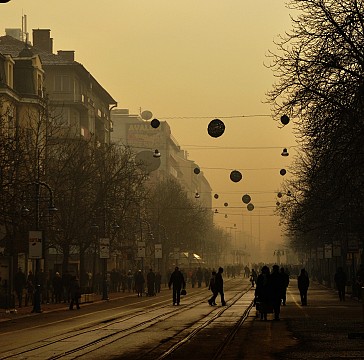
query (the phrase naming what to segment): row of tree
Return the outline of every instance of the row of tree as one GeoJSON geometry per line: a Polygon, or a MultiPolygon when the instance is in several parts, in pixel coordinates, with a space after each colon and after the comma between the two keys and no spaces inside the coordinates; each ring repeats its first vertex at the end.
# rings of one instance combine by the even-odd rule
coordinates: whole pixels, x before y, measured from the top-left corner
{"type": "Polygon", "coordinates": [[[336,239],[344,239],[344,234],[354,234],[358,239],[363,239],[364,231],[364,93],[364,2],[360,0],[290,0],[287,5],[292,11],[292,29],[277,40],[277,50],[270,54],[271,63],[269,65],[279,80],[267,95],[276,116],[287,114],[294,120],[294,128],[300,151],[291,169],[292,177],[283,184],[282,193],[291,196],[283,196],[278,207],[282,222],[291,238],[291,245],[298,250],[306,251],[336,239]]]}
{"type": "Polygon", "coordinates": [[[0,224],[3,230],[6,255],[14,255],[28,252],[28,230],[40,230],[44,231],[45,249],[55,248],[63,254],[63,271],[67,270],[71,254],[76,247],[79,254],[80,272],[84,273],[85,257],[96,250],[99,237],[111,238],[111,252],[135,251],[137,241],[144,237],[150,250],[157,241],[163,245],[164,264],[174,247],[199,253],[220,253],[225,246],[226,238],[221,230],[213,226],[211,209],[207,209],[189,198],[179,182],[173,178],[166,178],[154,184],[150,182],[144,166],[136,160],[135,154],[130,147],[118,143],[104,144],[91,136],[88,140],[78,135],[77,126],[60,124],[55,113],[46,102],[38,107],[30,107],[22,118],[12,116],[14,104],[8,101],[1,101],[0,133],[0,224]]]}

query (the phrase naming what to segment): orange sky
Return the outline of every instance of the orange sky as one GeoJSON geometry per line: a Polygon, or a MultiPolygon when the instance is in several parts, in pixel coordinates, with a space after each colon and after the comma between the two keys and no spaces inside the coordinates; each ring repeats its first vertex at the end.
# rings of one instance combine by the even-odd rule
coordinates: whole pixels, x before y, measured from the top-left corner
{"type": "Polygon", "coordinates": [[[213,201],[213,206],[222,210],[215,218],[221,227],[230,227],[236,223],[239,230],[243,227],[258,239],[273,261],[273,249],[281,247],[282,238],[277,216],[273,215],[277,191],[283,178],[279,173],[280,168],[288,168],[295,150],[291,124],[283,128],[270,117],[270,108],[265,102],[265,94],[271,88],[274,78],[270,70],[265,67],[267,51],[275,49],[273,41],[281,33],[290,29],[289,11],[282,0],[106,0],[102,1],[70,0],[12,0],[6,4],[0,4],[1,34],[5,34],[5,28],[21,27],[22,14],[27,14],[29,36],[34,28],[49,28],[54,39],[54,50],[75,50],[76,61],[83,64],[118,103],[120,108],[129,108],[132,114],[148,108],[159,120],[168,120],[174,136],[183,149],[188,150],[190,159],[197,162],[212,186],[213,192],[219,194],[219,199],[213,201]],[[220,117],[227,127],[221,138],[211,138],[207,132],[207,125],[213,119],[220,117]],[[248,212],[240,198],[246,193],[250,194],[255,208],[253,212],[248,212]],[[228,177],[234,168],[242,172],[244,180],[234,184],[228,177]],[[285,146],[291,155],[285,158],[280,155],[285,146]],[[222,205],[226,202],[230,205],[226,208],[222,205]]]}

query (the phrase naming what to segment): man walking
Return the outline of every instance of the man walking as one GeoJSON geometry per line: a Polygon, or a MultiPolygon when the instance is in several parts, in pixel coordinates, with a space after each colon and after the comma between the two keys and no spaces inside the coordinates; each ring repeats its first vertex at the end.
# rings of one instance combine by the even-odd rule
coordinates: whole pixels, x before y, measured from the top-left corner
{"type": "Polygon", "coordinates": [[[305,269],[304,268],[300,270],[302,271],[298,277],[298,286],[300,294],[301,300],[301,305],[303,306],[307,306],[307,293],[309,285],[309,278],[307,273],[305,269]]]}
{"type": "Polygon", "coordinates": [[[175,270],[171,275],[170,278],[168,285],[170,290],[172,285],[173,285],[172,292],[173,290],[173,305],[179,305],[180,303],[181,288],[185,289],[186,283],[183,275],[177,266],[176,265],[175,270]]]}
{"type": "Polygon", "coordinates": [[[223,276],[222,278],[223,268],[221,267],[219,267],[218,271],[215,277],[215,291],[213,295],[208,302],[211,306],[215,303],[217,297],[219,293],[221,297],[221,302],[222,306],[225,306],[226,304],[224,297],[223,284],[223,276]]]}

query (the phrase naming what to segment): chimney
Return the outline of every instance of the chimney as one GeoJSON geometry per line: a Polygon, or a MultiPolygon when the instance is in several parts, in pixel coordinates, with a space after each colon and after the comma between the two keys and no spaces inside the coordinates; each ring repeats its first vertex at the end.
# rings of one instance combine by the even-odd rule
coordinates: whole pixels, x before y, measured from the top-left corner
{"type": "Polygon", "coordinates": [[[53,38],[50,38],[50,29],[33,29],[33,46],[45,51],[49,53],[53,53],[53,38]]]}
{"type": "Polygon", "coordinates": [[[75,51],[71,50],[58,50],[57,52],[59,56],[63,59],[67,61],[74,61],[74,55],[75,51]]]}

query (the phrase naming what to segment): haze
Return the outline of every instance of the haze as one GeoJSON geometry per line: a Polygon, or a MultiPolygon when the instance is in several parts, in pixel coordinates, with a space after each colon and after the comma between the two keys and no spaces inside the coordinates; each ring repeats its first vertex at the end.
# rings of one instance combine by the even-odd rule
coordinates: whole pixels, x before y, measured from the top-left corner
{"type": "Polygon", "coordinates": [[[259,241],[268,261],[274,261],[273,250],[282,247],[283,241],[277,217],[273,215],[277,199],[276,194],[283,179],[279,172],[281,168],[288,169],[295,151],[291,124],[281,129],[278,119],[271,119],[269,106],[265,102],[265,94],[271,87],[274,80],[273,73],[262,64],[268,62],[266,56],[268,49],[275,50],[273,40],[281,33],[290,29],[289,13],[282,0],[183,0],[106,0],[102,1],[70,0],[13,0],[6,4],[0,4],[1,34],[5,35],[5,28],[20,28],[22,15],[27,14],[29,34],[35,28],[49,28],[54,41],[54,50],[75,50],[75,60],[83,64],[118,103],[118,108],[128,108],[131,113],[138,113],[142,110],[150,110],[157,119],[169,121],[174,136],[183,149],[188,150],[190,158],[199,165],[219,199],[213,201],[213,206],[220,211],[215,217],[217,223],[222,227],[230,228],[236,224],[238,229],[248,231],[259,241]],[[207,125],[214,118],[221,118],[226,126],[225,134],[216,140],[207,134],[207,125]],[[246,193],[250,193],[255,209],[249,213],[240,198],[246,193]],[[243,180],[238,183],[231,182],[229,175],[234,168],[243,172],[243,180]],[[288,148],[290,157],[281,157],[282,148],[288,148]],[[230,206],[224,207],[226,201],[230,206]]]}

